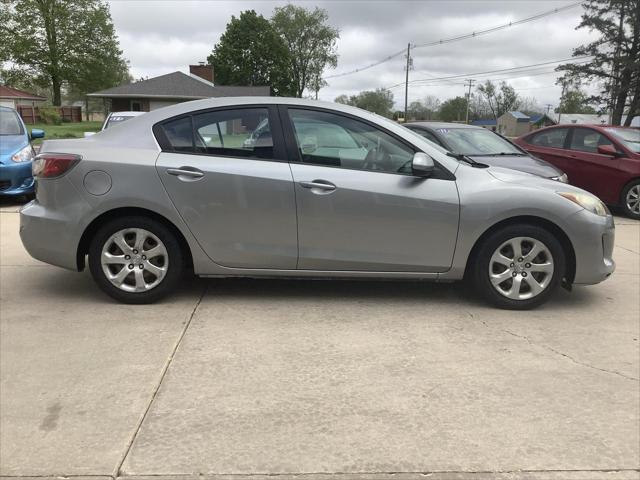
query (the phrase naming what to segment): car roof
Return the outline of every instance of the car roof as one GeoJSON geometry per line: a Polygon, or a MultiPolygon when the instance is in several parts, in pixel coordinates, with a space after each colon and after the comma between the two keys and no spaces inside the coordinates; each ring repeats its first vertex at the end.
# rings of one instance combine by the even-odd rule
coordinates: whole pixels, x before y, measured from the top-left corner
{"type": "Polygon", "coordinates": [[[476,129],[483,128],[477,126],[465,124],[450,122],[424,121],[420,122],[406,122],[405,126],[411,125],[423,127],[431,129],[451,129],[455,128],[476,129]]]}

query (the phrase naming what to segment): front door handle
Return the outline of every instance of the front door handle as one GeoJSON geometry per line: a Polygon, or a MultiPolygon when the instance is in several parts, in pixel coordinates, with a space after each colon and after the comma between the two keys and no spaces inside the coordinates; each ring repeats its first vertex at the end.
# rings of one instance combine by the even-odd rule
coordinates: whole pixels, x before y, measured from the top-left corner
{"type": "Polygon", "coordinates": [[[300,186],[307,189],[316,190],[324,192],[329,192],[333,191],[337,188],[335,184],[324,180],[315,180],[311,181],[303,181],[299,182],[300,186]]]}
{"type": "Polygon", "coordinates": [[[191,167],[182,167],[178,168],[168,168],[166,171],[168,174],[180,177],[183,177],[183,179],[198,179],[203,177],[204,173],[198,169],[191,167]]]}

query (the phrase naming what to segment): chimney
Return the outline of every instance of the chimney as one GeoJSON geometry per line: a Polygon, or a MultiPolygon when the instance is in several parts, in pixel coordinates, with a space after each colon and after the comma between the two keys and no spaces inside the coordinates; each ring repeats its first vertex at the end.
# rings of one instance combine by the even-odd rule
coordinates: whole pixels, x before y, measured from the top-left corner
{"type": "Polygon", "coordinates": [[[189,65],[190,74],[198,77],[209,82],[213,83],[214,77],[214,71],[212,65],[206,65],[205,62],[199,62],[199,65],[189,65]]]}

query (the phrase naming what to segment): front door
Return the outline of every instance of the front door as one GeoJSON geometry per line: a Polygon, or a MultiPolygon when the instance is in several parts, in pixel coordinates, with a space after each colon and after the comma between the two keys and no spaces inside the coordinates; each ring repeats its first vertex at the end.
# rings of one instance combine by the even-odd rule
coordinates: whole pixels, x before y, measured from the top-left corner
{"type": "Polygon", "coordinates": [[[412,176],[410,167],[415,149],[401,140],[373,125],[355,118],[321,110],[288,108],[288,116],[292,122],[284,126],[296,141],[292,154],[300,160],[291,164],[297,201],[299,252],[298,268],[308,270],[398,271],[443,272],[451,266],[458,231],[459,200],[455,183],[452,178],[420,178],[412,176]]]}
{"type": "Polygon", "coordinates": [[[158,173],[173,203],[207,255],[218,264],[229,267],[252,268],[296,269],[297,259],[296,206],[291,172],[287,162],[276,108],[262,106],[252,108],[220,109],[175,119],[156,127],[156,134],[163,150],[156,163],[158,173]]]}

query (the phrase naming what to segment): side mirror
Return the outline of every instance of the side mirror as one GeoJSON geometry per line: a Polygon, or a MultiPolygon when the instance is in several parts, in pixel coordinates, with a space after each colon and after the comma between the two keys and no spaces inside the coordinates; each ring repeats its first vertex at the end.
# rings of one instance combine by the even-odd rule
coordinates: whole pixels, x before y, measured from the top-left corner
{"type": "Polygon", "coordinates": [[[416,152],[412,160],[412,175],[420,177],[427,177],[431,176],[435,168],[435,165],[433,160],[430,156],[425,153],[421,152],[416,152]]]}
{"type": "Polygon", "coordinates": [[[598,153],[601,154],[616,157],[618,156],[618,153],[616,149],[613,145],[599,145],[597,148],[598,153]]]}
{"type": "Polygon", "coordinates": [[[45,136],[45,132],[43,130],[39,129],[32,129],[31,131],[30,138],[33,139],[42,138],[45,136]]]}

